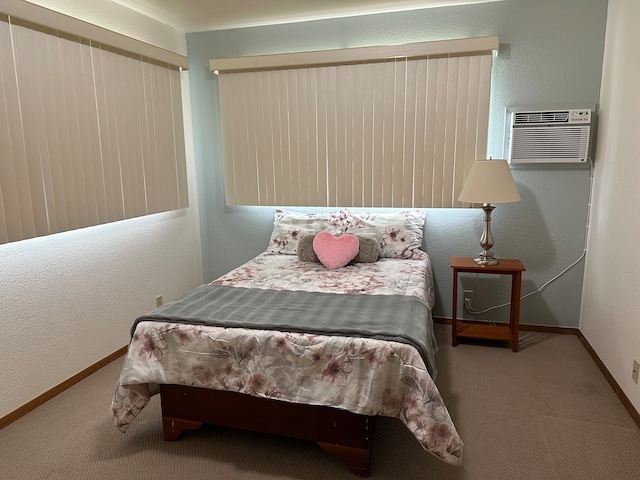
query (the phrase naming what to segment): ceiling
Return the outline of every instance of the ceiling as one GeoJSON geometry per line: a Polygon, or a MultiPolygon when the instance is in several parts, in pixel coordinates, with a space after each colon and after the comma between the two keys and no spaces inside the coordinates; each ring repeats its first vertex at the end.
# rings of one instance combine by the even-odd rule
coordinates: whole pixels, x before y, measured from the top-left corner
{"type": "Polygon", "coordinates": [[[450,5],[491,2],[500,0],[179,0],[113,0],[119,3],[171,26],[187,32],[191,32],[285,23],[326,18],[346,17],[355,15],[408,10],[450,5]]]}

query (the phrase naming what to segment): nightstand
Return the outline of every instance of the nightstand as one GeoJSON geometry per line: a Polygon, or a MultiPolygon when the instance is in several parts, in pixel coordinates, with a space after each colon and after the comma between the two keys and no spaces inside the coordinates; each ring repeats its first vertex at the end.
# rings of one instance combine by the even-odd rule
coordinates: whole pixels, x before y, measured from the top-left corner
{"type": "Polygon", "coordinates": [[[452,345],[457,346],[459,338],[469,338],[511,341],[513,345],[513,352],[518,352],[518,340],[521,280],[522,272],[526,270],[519,259],[499,259],[498,265],[485,266],[476,264],[473,258],[461,257],[451,257],[450,265],[453,270],[452,339],[452,345]],[[458,275],[462,273],[512,275],[511,292],[510,319],[509,325],[501,324],[497,325],[457,320],[457,305],[458,275]]]}

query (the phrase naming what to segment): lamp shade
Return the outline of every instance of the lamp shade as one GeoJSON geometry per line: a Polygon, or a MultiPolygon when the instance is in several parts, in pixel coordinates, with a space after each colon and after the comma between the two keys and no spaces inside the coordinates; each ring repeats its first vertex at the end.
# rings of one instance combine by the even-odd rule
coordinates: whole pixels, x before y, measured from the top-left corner
{"type": "Polygon", "coordinates": [[[488,203],[486,204],[513,202],[519,201],[520,197],[508,164],[506,160],[476,160],[473,164],[464,184],[458,200],[462,202],[473,203],[488,203]]]}

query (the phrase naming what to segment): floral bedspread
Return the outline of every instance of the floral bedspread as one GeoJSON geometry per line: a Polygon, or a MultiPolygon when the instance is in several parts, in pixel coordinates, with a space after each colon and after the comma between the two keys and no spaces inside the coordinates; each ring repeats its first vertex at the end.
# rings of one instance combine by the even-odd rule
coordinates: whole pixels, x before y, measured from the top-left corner
{"type": "MultiPolygon", "coordinates": [[[[417,350],[406,344],[372,339],[248,329],[189,325],[161,322],[140,322],[133,335],[112,402],[111,411],[118,429],[125,432],[158,389],[158,384],[177,384],[237,392],[289,402],[331,406],[366,415],[381,415],[399,418],[427,451],[451,464],[461,463],[463,445],[437,388],[417,350]]],[[[399,291],[429,299],[431,278],[428,256],[420,260],[387,259],[370,264],[355,264],[348,275],[340,268],[341,275],[314,264],[302,264],[294,256],[263,254],[217,280],[216,283],[267,288],[327,289],[344,293],[358,291],[368,294],[395,294],[399,291]],[[311,272],[319,269],[321,279],[311,272]]]]}

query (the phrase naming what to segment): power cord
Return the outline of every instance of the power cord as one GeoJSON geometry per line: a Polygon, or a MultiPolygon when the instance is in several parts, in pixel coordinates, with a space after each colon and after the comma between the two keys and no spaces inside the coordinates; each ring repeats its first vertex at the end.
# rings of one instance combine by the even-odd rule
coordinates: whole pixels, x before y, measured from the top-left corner
{"type": "MultiPolygon", "coordinates": [[[[471,297],[465,297],[464,302],[465,310],[473,315],[480,315],[487,311],[491,309],[483,310],[475,310],[473,306],[473,302],[471,297]]],[[[485,322],[491,325],[495,325],[495,322],[485,315],[483,314],[485,322]]],[[[472,291],[472,295],[477,299],[479,304],[480,302],[475,289],[475,281],[474,283],[474,287],[472,291]]],[[[476,281],[478,276],[476,273],[476,281]]],[[[492,308],[498,308],[497,306],[492,308]]]]}
{"type": "MultiPolygon", "coordinates": [[[[536,289],[520,297],[521,300],[540,292],[551,283],[559,278],[585,258],[587,251],[587,246],[589,226],[590,213],[592,197],[594,176],[593,173],[593,162],[591,158],[588,158],[590,166],[590,180],[587,210],[587,215],[585,233],[584,245],[582,253],[579,258],[572,263],[555,276],[536,289]]],[[[494,306],[481,310],[474,310],[471,303],[471,299],[465,298],[465,304],[466,310],[473,315],[483,314],[490,311],[510,305],[510,302],[494,306]]],[[[473,290],[475,294],[475,284],[473,290]]]]}
{"type": "Polygon", "coordinates": [[[470,297],[465,297],[464,301],[466,310],[471,312],[473,309],[472,302],[470,297]]]}

